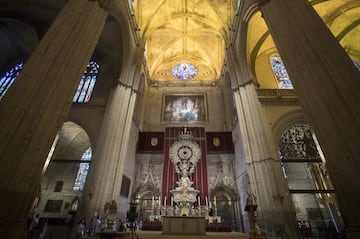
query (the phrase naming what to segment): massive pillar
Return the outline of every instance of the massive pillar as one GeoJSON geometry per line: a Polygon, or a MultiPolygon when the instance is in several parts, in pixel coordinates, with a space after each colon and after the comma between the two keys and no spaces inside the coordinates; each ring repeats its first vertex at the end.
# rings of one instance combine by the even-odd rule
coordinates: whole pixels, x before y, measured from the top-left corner
{"type": "Polygon", "coordinates": [[[327,165],[336,193],[341,212],[347,226],[349,238],[360,238],[360,183],[360,158],[360,110],[359,106],[360,98],[360,75],[343,49],[307,0],[273,0],[260,6],[262,13],[292,81],[300,102],[315,132],[327,160],[327,165]]]}
{"type": "Polygon", "coordinates": [[[105,203],[117,200],[120,193],[120,189],[122,177],[127,146],[129,138],[136,95],[131,88],[119,83],[113,90],[109,100],[103,121],[98,141],[90,169],[82,199],[80,214],[81,217],[91,218],[95,212],[102,214],[105,203]]]}
{"type": "MultiPolygon", "coordinates": [[[[275,233],[285,233],[292,238],[298,238],[296,219],[287,185],[281,169],[279,156],[275,153],[276,151],[272,139],[271,131],[264,112],[258,98],[253,84],[246,66],[242,65],[245,62],[239,61],[235,49],[229,48],[228,55],[231,81],[234,94],[234,98],[237,111],[241,145],[242,149],[240,153],[245,162],[246,171],[239,172],[239,175],[244,175],[244,172],[248,175],[249,188],[247,193],[252,195],[257,198],[258,212],[258,221],[263,230],[270,236],[274,236],[275,233]],[[279,232],[275,232],[273,228],[278,228],[279,232]]],[[[245,208],[245,203],[242,207],[243,211],[245,208]]],[[[242,198],[245,194],[241,191],[242,198]]]]}
{"type": "Polygon", "coordinates": [[[96,2],[90,2],[86,0],[78,0],[74,1],[68,1],[25,65],[20,74],[5,96],[0,102],[0,123],[1,127],[0,142],[0,173],[2,181],[0,185],[1,200],[0,209],[0,238],[23,238],[25,226],[25,220],[35,196],[39,192],[41,171],[55,136],[62,125],[70,109],[73,96],[86,66],[92,54],[103,28],[107,14],[96,2]]]}
{"type": "Polygon", "coordinates": [[[252,83],[250,83],[239,87],[234,93],[235,100],[238,113],[238,118],[240,129],[240,133],[242,142],[249,180],[250,188],[248,193],[256,197],[258,219],[259,224],[266,233],[274,235],[274,228],[279,228],[280,233],[285,233],[292,238],[298,238],[296,226],[295,216],[289,195],[287,185],[281,169],[279,158],[275,153],[274,146],[271,140],[271,134],[270,129],[262,108],[258,100],[256,92],[252,83]]]}
{"type": "Polygon", "coordinates": [[[113,200],[117,202],[120,194],[124,165],[126,158],[133,119],[133,114],[139,86],[140,73],[144,55],[144,49],[130,43],[124,56],[125,60],[118,83],[114,88],[109,98],[94,155],[81,201],[80,212],[80,217],[85,217],[89,219],[96,213],[103,215],[104,205],[113,200]]]}

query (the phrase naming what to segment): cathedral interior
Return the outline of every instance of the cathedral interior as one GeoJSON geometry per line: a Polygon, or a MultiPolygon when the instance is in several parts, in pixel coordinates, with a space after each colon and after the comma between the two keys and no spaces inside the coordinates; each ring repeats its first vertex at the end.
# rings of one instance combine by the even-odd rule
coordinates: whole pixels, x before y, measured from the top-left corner
{"type": "MultiPolygon", "coordinates": [[[[205,216],[207,231],[235,231],[252,234],[257,228],[270,238],[330,238],[329,223],[335,225],[336,233],[351,238],[360,238],[360,110],[360,0],[45,0],[1,0],[0,5],[0,140],[0,190],[2,197],[0,208],[0,238],[21,239],[26,231],[26,218],[35,213],[61,231],[83,218],[89,220],[95,216],[106,219],[106,204],[113,201],[116,205],[116,219],[127,220],[129,203],[136,203],[137,218],[143,230],[161,230],[162,216],[205,216]]],[[[71,238],[60,234],[51,238],[71,238]]]]}

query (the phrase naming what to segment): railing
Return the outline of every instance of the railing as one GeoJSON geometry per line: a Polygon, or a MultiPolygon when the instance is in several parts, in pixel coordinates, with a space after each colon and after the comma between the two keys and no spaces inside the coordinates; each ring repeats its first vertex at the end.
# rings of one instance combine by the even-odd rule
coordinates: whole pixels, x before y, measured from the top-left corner
{"type": "Polygon", "coordinates": [[[279,224],[275,224],[267,220],[258,220],[258,224],[268,238],[277,239],[290,239],[290,238],[289,234],[285,231],[285,227],[283,225],[279,224]]]}
{"type": "MultiPolygon", "coordinates": [[[[321,239],[336,238],[347,239],[343,232],[345,230],[338,231],[334,228],[332,228],[328,220],[310,220],[308,221],[298,221],[298,227],[301,238],[315,239],[321,239]]],[[[268,238],[277,239],[290,239],[289,234],[285,231],[285,227],[279,224],[275,224],[267,220],[258,220],[258,224],[268,238]]]]}

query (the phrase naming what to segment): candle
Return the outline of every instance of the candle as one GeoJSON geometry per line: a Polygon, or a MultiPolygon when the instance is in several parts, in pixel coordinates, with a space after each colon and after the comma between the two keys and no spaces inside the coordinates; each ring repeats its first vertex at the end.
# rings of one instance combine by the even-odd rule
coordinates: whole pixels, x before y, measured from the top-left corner
{"type": "Polygon", "coordinates": [[[161,195],[159,198],[159,207],[161,207],[161,195]]]}
{"type": "Polygon", "coordinates": [[[167,197],[165,195],[164,202],[164,206],[166,206],[167,201],[167,197]]]}
{"type": "Polygon", "coordinates": [[[208,203],[208,199],[206,195],[205,200],[205,206],[209,206],[208,203]]]}
{"type": "Polygon", "coordinates": [[[200,206],[200,196],[198,196],[198,206],[200,206]]]}
{"type": "Polygon", "coordinates": [[[171,207],[173,207],[173,195],[171,198],[171,207]]]}

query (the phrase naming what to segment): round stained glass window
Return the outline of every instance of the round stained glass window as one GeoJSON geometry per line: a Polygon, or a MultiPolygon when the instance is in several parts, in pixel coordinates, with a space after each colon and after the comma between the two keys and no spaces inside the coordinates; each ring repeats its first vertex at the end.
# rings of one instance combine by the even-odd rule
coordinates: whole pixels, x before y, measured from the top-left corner
{"type": "Polygon", "coordinates": [[[197,73],[197,70],[194,65],[186,63],[182,63],[177,65],[172,69],[172,75],[180,80],[184,80],[191,79],[195,77],[197,73]]]}

